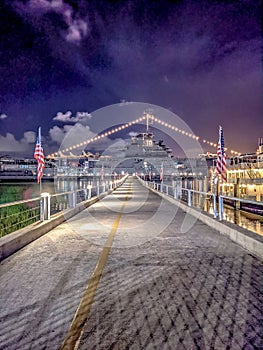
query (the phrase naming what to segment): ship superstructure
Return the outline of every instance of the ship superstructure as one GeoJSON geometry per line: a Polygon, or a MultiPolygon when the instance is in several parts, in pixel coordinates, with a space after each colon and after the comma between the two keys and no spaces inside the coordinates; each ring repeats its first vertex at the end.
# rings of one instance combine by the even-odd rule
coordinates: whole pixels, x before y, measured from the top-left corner
{"type": "Polygon", "coordinates": [[[263,201],[263,138],[259,138],[257,151],[254,153],[246,154],[242,154],[238,156],[232,157],[228,160],[227,169],[227,182],[223,184],[223,193],[230,196],[240,197],[241,198],[259,201],[263,201]]]}
{"type": "Polygon", "coordinates": [[[147,132],[139,133],[135,136],[132,136],[130,142],[123,151],[120,156],[108,157],[104,157],[102,156],[97,164],[98,168],[103,167],[111,172],[135,174],[135,173],[153,176],[158,176],[162,168],[163,173],[167,175],[175,174],[177,171],[172,154],[172,150],[165,146],[162,141],[155,142],[153,133],[147,132]]]}
{"type": "Polygon", "coordinates": [[[156,174],[160,173],[161,169],[165,174],[170,175],[175,173],[176,169],[172,154],[172,150],[165,146],[161,140],[157,142],[154,139],[153,133],[146,132],[144,133],[140,133],[135,136],[131,137],[131,143],[127,147],[125,154],[125,160],[121,166],[124,165],[129,173],[137,173],[150,174],[148,173],[156,174]]]}

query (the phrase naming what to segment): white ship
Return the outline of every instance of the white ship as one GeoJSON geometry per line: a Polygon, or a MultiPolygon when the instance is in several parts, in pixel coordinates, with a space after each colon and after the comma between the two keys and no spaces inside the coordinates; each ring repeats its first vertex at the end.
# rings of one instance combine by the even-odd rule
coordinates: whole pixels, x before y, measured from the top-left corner
{"type": "Polygon", "coordinates": [[[130,144],[126,147],[122,156],[118,157],[113,157],[107,158],[101,157],[97,165],[100,167],[104,166],[105,170],[110,169],[111,173],[115,172],[120,173],[124,172],[127,173],[132,174],[136,173],[154,177],[155,175],[157,178],[161,170],[167,175],[175,174],[177,170],[173,159],[172,150],[165,146],[162,141],[157,142],[155,141],[152,133],[146,132],[144,133],[140,133],[132,137],[130,144]]]}
{"type": "Polygon", "coordinates": [[[227,167],[227,182],[223,186],[223,192],[228,195],[242,198],[246,199],[259,201],[263,202],[263,138],[259,138],[258,143],[258,148],[255,153],[247,154],[243,154],[239,156],[230,158],[229,163],[227,167]]]}

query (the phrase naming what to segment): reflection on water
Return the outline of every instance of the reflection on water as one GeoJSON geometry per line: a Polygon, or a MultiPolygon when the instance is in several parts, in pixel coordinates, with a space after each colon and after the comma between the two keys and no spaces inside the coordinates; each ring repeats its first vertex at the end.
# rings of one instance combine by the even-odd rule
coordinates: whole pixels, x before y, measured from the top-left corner
{"type": "Polygon", "coordinates": [[[99,180],[101,179],[93,177],[95,178],[85,179],[87,178],[79,179],[71,179],[67,180],[63,179],[57,179],[55,183],[54,182],[55,193],[58,193],[71,191],[79,189],[87,189],[89,185],[90,186],[95,186],[101,181],[99,180]]]}
{"type": "Polygon", "coordinates": [[[42,182],[41,187],[41,191],[39,184],[35,183],[12,183],[0,184],[0,203],[6,203],[21,200],[31,199],[32,198],[39,197],[41,192],[47,192],[53,194],[81,189],[86,189],[89,185],[93,186],[97,185],[97,184],[100,179],[95,177],[90,179],[69,179],[67,180],[63,179],[59,179],[53,182],[42,182]]]}
{"type": "Polygon", "coordinates": [[[240,226],[249,230],[257,233],[263,236],[263,219],[262,217],[261,221],[254,216],[254,218],[252,218],[253,214],[242,212],[238,210],[233,210],[235,209],[225,207],[223,216],[224,220],[226,220],[234,223],[240,226]]]}
{"type": "MultiPolygon", "coordinates": [[[[242,211],[236,210],[230,207],[224,206],[223,219],[227,221],[235,224],[239,226],[254,232],[258,234],[263,236],[263,216],[262,218],[253,214],[247,213],[242,211]]],[[[210,202],[209,213],[213,215],[213,206],[210,202]]]]}
{"type": "MultiPolygon", "coordinates": [[[[223,220],[230,222],[263,236],[263,217],[257,215],[242,211],[236,210],[233,208],[224,204],[223,220]]],[[[193,206],[200,208],[205,211],[209,212],[213,216],[214,212],[212,196],[203,195],[195,194],[195,192],[192,196],[192,200],[193,206]]],[[[218,206],[217,211],[218,213],[218,206]]]]}

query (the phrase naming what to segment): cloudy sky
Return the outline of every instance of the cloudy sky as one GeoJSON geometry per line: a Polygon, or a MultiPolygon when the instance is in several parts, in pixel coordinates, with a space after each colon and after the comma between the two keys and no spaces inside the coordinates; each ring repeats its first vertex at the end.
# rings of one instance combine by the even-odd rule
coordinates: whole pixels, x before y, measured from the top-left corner
{"type": "MultiPolygon", "coordinates": [[[[206,0],[156,1],[136,0],[111,2],[99,0],[0,0],[0,80],[0,154],[21,151],[31,153],[37,128],[41,124],[44,143],[49,153],[55,151],[68,131],[75,125],[90,136],[95,135],[93,112],[98,109],[124,100],[148,103],[161,106],[178,115],[197,135],[216,142],[218,124],[223,125],[227,146],[242,152],[251,152],[256,149],[258,137],[263,136],[262,99],[261,42],[260,1],[254,0],[222,1],[206,0]]],[[[127,133],[117,136],[125,138],[133,130],[127,129],[127,133]]]]}

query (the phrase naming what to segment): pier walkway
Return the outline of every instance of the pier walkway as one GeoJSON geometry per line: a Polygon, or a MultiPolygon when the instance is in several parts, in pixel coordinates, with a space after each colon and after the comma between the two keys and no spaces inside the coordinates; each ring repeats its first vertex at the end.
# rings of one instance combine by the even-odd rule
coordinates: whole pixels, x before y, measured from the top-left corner
{"type": "Polygon", "coordinates": [[[262,349],[263,320],[262,305],[263,286],[262,282],[263,262],[225,237],[141,185],[137,179],[129,177],[123,185],[111,194],[1,262],[0,271],[0,349],[10,350],[41,349],[113,349],[117,350],[164,349],[179,350],[202,349],[237,349],[262,349]]]}

